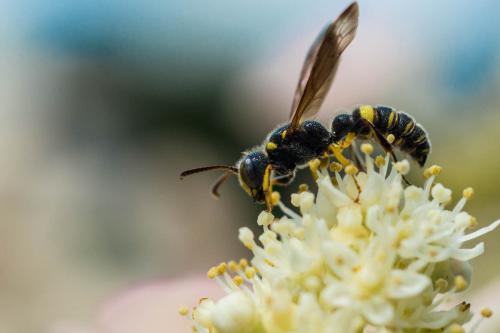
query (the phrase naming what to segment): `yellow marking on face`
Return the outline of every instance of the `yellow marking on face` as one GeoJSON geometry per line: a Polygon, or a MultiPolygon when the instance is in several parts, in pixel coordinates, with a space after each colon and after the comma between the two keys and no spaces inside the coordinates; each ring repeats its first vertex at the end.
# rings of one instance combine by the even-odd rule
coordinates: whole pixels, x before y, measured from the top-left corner
{"type": "Polygon", "coordinates": [[[281,134],[281,138],[284,140],[287,134],[287,130],[284,130],[281,134]]]}
{"type": "Polygon", "coordinates": [[[253,197],[255,196],[254,191],[255,190],[250,189],[250,187],[245,183],[241,177],[242,176],[238,176],[240,185],[249,196],[253,197]]]}
{"type": "Polygon", "coordinates": [[[266,149],[269,150],[273,150],[277,148],[278,146],[273,142],[268,142],[266,146],[266,149]]]}
{"type": "Polygon", "coordinates": [[[391,110],[390,112],[391,112],[389,116],[387,127],[387,128],[391,128],[393,125],[395,118],[395,114],[397,113],[391,110]]]}
{"type": "Polygon", "coordinates": [[[368,105],[364,105],[359,108],[360,110],[360,116],[364,119],[373,124],[374,118],[374,110],[372,106],[368,105]]]}
{"type": "Polygon", "coordinates": [[[408,135],[414,127],[414,125],[413,121],[410,121],[405,127],[404,132],[403,130],[403,135],[408,135]]]}

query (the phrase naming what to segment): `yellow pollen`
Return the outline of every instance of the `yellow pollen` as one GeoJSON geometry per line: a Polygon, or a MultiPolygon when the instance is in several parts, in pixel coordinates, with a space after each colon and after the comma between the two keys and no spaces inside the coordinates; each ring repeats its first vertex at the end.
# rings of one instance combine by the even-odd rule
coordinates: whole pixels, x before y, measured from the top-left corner
{"type": "Polygon", "coordinates": [[[458,293],[463,291],[468,287],[467,282],[463,276],[459,275],[455,277],[454,281],[454,285],[458,293]]]}
{"type": "Polygon", "coordinates": [[[299,190],[298,192],[300,193],[308,191],[308,185],[304,183],[299,185],[299,190]]]}
{"type": "Polygon", "coordinates": [[[181,316],[185,316],[189,314],[189,310],[187,306],[181,306],[178,311],[181,316]]]}
{"type": "Polygon", "coordinates": [[[493,314],[492,310],[489,308],[483,308],[481,311],[481,315],[486,318],[490,318],[493,314]]]}
{"type": "Polygon", "coordinates": [[[217,270],[219,274],[220,275],[224,274],[226,272],[227,268],[227,264],[224,262],[220,263],[217,267],[217,270]]]}
{"type": "Polygon", "coordinates": [[[385,164],[385,158],[383,156],[379,155],[375,158],[375,162],[376,166],[380,168],[384,166],[385,164]]]}
{"type": "Polygon", "coordinates": [[[474,193],[474,192],[473,188],[469,187],[463,190],[463,197],[469,200],[473,197],[474,193]]]}
{"type": "Polygon", "coordinates": [[[424,172],[424,177],[427,178],[428,178],[432,176],[436,176],[440,174],[443,168],[437,165],[432,165],[431,167],[427,168],[424,172]]]}
{"type": "Polygon", "coordinates": [[[241,259],[240,260],[239,264],[242,269],[246,269],[244,268],[248,267],[249,264],[247,259],[243,258],[241,259]]]}
{"type": "Polygon", "coordinates": [[[387,140],[390,144],[394,143],[395,139],[395,136],[392,134],[388,134],[386,138],[387,140]]]}
{"type": "Polygon", "coordinates": [[[340,172],[343,168],[342,164],[341,164],[337,162],[332,162],[329,167],[330,171],[335,172],[340,172]]]}
{"type": "Polygon", "coordinates": [[[273,150],[277,148],[278,146],[273,142],[268,142],[266,146],[266,149],[269,150],[273,150]]]}
{"type": "Polygon", "coordinates": [[[271,195],[271,203],[273,206],[277,205],[280,200],[280,193],[276,191],[273,191],[271,195]]]}
{"type": "Polygon", "coordinates": [[[459,325],[455,323],[448,327],[447,332],[452,333],[465,333],[465,331],[462,326],[459,325]]]}
{"type": "Polygon", "coordinates": [[[365,143],[361,145],[361,151],[366,154],[369,155],[371,155],[372,154],[374,149],[372,145],[368,143],[365,143]]]}
{"type": "Polygon", "coordinates": [[[281,138],[284,140],[287,134],[287,130],[284,130],[281,134],[281,138]]]}
{"type": "Polygon", "coordinates": [[[245,271],[245,276],[249,279],[255,278],[254,277],[256,273],[255,269],[252,267],[248,267],[245,271]]]}
{"type": "Polygon", "coordinates": [[[209,269],[207,273],[207,277],[210,279],[213,279],[218,276],[218,271],[217,267],[213,267],[209,269]]]}
{"type": "Polygon", "coordinates": [[[230,271],[235,272],[239,270],[238,264],[233,260],[232,260],[228,262],[228,267],[230,271]]]}
{"type": "Polygon", "coordinates": [[[233,281],[237,286],[241,286],[242,285],[244,281],[242,277],[238,275],[233,277],[233,281]]]}
{"type": "Polygon", "coordinates": [[[192,326],[192,332],[198,332],[198,329],[194,326],[192,326]]]}
{"type": "Polygon", "coordinates": [[[346,174],[353,176],[357,174],[359,172],[358,168],[351,164],[350,164],[346,166],[345,169],[346,174]]]}

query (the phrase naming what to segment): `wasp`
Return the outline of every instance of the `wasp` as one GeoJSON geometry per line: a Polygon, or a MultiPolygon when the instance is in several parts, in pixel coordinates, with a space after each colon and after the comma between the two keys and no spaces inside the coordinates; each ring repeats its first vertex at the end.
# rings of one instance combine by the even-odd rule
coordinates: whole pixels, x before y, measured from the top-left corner
{"type": "Polygon", "coordinates": [[[304,119],[315,115],[319,110],[334,79],[341,55],[354,38],[357,30],[359,11],[358,3],[354,2],[342,12],[338,18],[324,28],[310,48],[302,68],[292,105],[289,122],[275,129],[269,134],[261,145],[246,151],[234,166],[216,165],[187,170],[181,173],[181,178],[197,173],[212,170],[220,170],[225,171],[212,187],[212,195],[219,197],[218,188],[232,175],[236,175],[242,188],[257,202],[266,204],[268,211],[272,209],[271,195],[273,185],[285,186],[291,183],[295,176],[296,170],[315,159],[333,155],[341,163],[345,165],[351,163],[342,154],[343,149],[351,146],[354,139],[374,139],[396,159],[392,148],[397,147],[401,150],[410,154],[420,165],[424,164],[430,149],[430,144],[424,129],[405,113],[383,106],[362,106],[356,109],[350,114],[339,114],[333,119],[331,132],[317,121],[304,119]]]}

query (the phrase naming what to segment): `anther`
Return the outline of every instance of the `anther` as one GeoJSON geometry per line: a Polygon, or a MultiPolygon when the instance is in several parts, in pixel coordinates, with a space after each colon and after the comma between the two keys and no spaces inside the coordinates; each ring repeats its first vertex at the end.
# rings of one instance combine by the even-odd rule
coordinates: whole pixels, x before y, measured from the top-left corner
{"type": "Polygon", "coordinates": [[[239,270],[238,264],[233,260],[232,260],[228,262],[228,267],[230,271],[235,272],[239,270]]]}
{"type": "Polygon", "coordinates": [[[240,258],[239,264],[242,269],[246,269],[244,268],[248,267],[249,264],[247,259],[243,258],[241,260],[240,258]]]}
{"type": "Polygon", "coordinates": [[[245,276],[249,279],[255,278],[254,277],[256,273],[256,270],[252,267],[249,267],[245,269],[245,276]]]}
{"type": "Polygon", "coordinates": [[[464,198],[469,200],[473,197],[474,193],[474,191],[472,187],[469,187],[463,190],[463,196],[464,198]]]}
{"type": "Polygon", "coordinates": [[[353,176],[357,174],[359,171],[357,167],[351,164],[345,167],[345,170],[346,174],[353,176]]]}
{"type": "Polygon", "coordinates": [[[233,281],[237,286],[241,286],[242,285],[244,281],[242,277],[238,275],[233,277],[233,281]]]}
{"type": "Polygon", "coordinates": [[[332,162],[329,167],[330,171],[335,172],[340,172],[343,168],[342,164],[337,162],[332,162]]]}
{"type": "Polygon", "coordinates": [[[217,267],[217,270],[219,274],[220,275],[224,274],[227,270],[227,264],[224,262],[220,263],[217,267]]]}
{"type": "Polygon", "coordinates": [[[386,161],[384,157],[380,155],[378,155],[375,159],[375,165],[379,168],[380,168],[384,166],[386,161]]]}
{"type": "Polygon", "coordinates": [[[454,280],[454,285],[456,289],[457,292],[461,292],[465,290],[468,287],[467,282],[463,276],[459,275],[457,275],[454,280]]]}
{"type": "Polygon", "coordinates": [[[300,193],[308,191],[308,185],[304,183],[299,185],[299,189],[298,192],[300,193]]]}
{"type": "Polygon", "coordinates": [[[424,177],[427,178],[428,178],[432,176],[436,176],[440,174],[443,168],[437,165],[432,165],[431,167],[427,168],[424,172],[424,177]]]}
{"type": "Polygon", "coordinates": [[[213,267],[209,269],[207,273],[207,277],[210,279],[212,279],[216,278],[219,274],[218,275],[218,271],[217,267],[213,267]]]}
{"type": "Polygon", "coordinates": [[[187,306],[181,306],[178,311],[181,316],[185,316],[189,314],[189,310],[187,306]]]}
{"type": "Polygon", "coordinates": [[[394,143],[395,139],[395,136],[392,134],[388,134],[386,138],[387,140],[390,144],[394,143]]]}
{"type": "Polygon", "coordinates": [[[481,313],[481,315],[485,318],[490,318],[493,314],[492,310],[489,308],[483,308],[480,313],[481,313]]]}
{"type": "Polygon", "coordinates": [[[361,146],[361,151],[366,154],[369,155],[371,155],[372,154],[374,149],[372,145],[368,143],[363,143],[361,146]]]}

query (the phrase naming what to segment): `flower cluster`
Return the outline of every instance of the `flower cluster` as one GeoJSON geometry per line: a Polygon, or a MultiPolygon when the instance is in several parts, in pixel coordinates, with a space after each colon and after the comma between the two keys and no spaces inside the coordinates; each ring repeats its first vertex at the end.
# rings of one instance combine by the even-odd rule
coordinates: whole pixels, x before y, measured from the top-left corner
{"type": "MultiPolygon", "coordinates": [[[[240,228],[239,239],[254,254],[250,262],[244,259],[221,264],[209,270],[208,276],[218,282],[228,295],[219,300],[202,299],[192,311],[182,307],[180,313],[191,317],[194,331],[210,333],[259,333],[302,332],[306,333],[395,332],[465,332],[463,325],[472,319],[469,303],[456,301],[456,296],[470,285],[472,271],[468,261],[484,253],[483,242],[471,247],[464,247],[466,243],[494,229],[500,221],[473,232],[467,232],[477,224],[474,217],[463,211],[466,201],[474,195],[471,188],[465,189],[460,200],[450,209],[446,208],[452,198],[452,192],[434,180],[441,170],[437,165],[425,170],[426,179],[423,188],[411,185],[404,188],[402,178],[409,170],[409,162],[403,161],[390,165],[389,159],[379,156],[374,161],[371,157],[372,147],[366,144],[362,147],[366,160],[366,171],[360,172],[350,165],[341,173],[336,168],[333,178],[326,168],[320,169],[317,175],[318,192],[315,196],[304,186],[290,199],[300,214],[285,206],[275,194],[275,202],[286,215],[278,219],[268,212],[261,212],[257,221],[263,231],[257,240],[249,228],[240,228]]],[[[482,317],[489,317],[492,312],[486,309],[482,311],[482,317]]],[[[475,331],[476,324],[469,331],[475,331]]]]}

